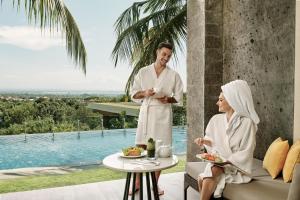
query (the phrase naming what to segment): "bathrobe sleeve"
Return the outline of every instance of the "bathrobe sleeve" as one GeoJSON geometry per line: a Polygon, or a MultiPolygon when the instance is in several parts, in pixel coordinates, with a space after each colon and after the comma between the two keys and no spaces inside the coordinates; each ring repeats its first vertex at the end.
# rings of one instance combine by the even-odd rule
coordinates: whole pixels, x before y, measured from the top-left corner
{"type": "Polygon", "coordinates": [[[173,96],[177,102],[175,105],[182,106],[183,106],[183,84],[181,79],[178,73],[176,73],[175,78],[175,83],[173,91],[173,96]]]}
{"type": "Polygon", "coordinates": [[[214,136],[215,138],[214,134],[216,127],[215,128],[216,115],[212,117],[208,123],[206,128],[205,130],[205,134],[204,139],[210,140],[212,145],[211,146],[205,145],[204,146],[208,153],[214,153],[215,151],[215,145],[214,136]]]}
{"type": "Polygon", "coordinates": [[[132,97],[137,93],[137,92],[142,91],[142,80],[141,69],[136,75],[134,79],[134,81],[130,91],[132,101],[136,102],[137,103],[142,103],[143,99],[136,99],[132,97]]]}
{"type": "Polygon", "coordinates": [[[251,173],[252,164],[253,158],[253,154],[255,149],[256,143],[256,131],[257,129],[255,124],[248,118],[243,118],[243,119],[238,129],[236,130],[237,132],[235,133],[237,137],[241,137],[239,144],[238,146],[237,144],[236,150],[234,146],[233,148],[233,152],[229,158],[228,159],[231,163],[247,172],[247,173],[251,173]]]}

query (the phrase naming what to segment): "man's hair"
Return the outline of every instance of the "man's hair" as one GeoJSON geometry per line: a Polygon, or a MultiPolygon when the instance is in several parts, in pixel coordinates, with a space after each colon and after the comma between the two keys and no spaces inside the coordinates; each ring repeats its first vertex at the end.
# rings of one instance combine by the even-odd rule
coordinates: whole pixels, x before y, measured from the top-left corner
{"type": "Polygon", "coordinates": [[[158,49],[167,48],[171,50],[173,50],[173,45],[170,43],[166,42],[162,42],[158,45],[158,49]]]}

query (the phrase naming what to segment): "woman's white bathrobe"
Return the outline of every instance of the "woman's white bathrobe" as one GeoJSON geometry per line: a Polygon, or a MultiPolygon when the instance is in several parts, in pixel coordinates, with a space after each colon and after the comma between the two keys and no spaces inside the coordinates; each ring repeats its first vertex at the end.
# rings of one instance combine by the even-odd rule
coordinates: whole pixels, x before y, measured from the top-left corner
{"type": "MultiPolygon", "coordinates": [[[[205,138],[212,141],[212,147],[205,146],[209,153],[217,153],[223,158],[229,161],[238,167],[250,174],[251,172],[253,157],[253,153],[255,148],[256,126],[252,121],[252,120],[246,117],[236,117],[240,122],[238,126],[233,130],[228,127],[228,125],[225,114],[218,114],[212,117],[206,129],[206,133],[205,138]]],[[[245,183],[250,182],[251,178],[247,176],[236,170],[236,168],[228,167],[224,168],[225,173],[221,175],[220,180],[215,191],[214,196],[216,197],[220,197],[225,186],[225,183],[245,183]]],[[[202,179],[206,177],[212,177],[211,168],[212,164],[208,163],[203,173],[199,174],[202,179]]]]}
{"type": "Polygon", "coordinates": [[[182,103],[183,89],[183,85],[180,77],[178,73],[168,67],[165,68],[157,78],[157,76],[155,71],[154,64],[152,64],[141,69],[135,77],[133,85],[131,89],[131,96],[133,101],[142,103],[140,110],[135,144],[147,144],[147,140],[151,137],[155,140],[159,139],[163,141],[164,144],[168,145],[172,145],[172,109],[171,104],[164,104],[152,97],[148,97],[143,99],[134,99],[133,97],[137,92],[153,88],[155,88],[159,91],[166,96],[175,98],[179,105],[183,104],[182,103]]]}
{"type": "MultiPolygon", "coordinates": [[[[207,126],[205,138],[206,138],[212,141],[212,147],[205,146],[209,153],[216,153],[247,173],[251,174],[253,155],[256,144],[256,137],[257,125],[259,122],[259,118],[254,108],[254,106],[251,91],[246,81],[240,80],[236,80],[222,86],[222,91],[225,98],[234,111],[234,112],[229,121],[227,121],[226,114],[218,114],[212,117],[207,126]]],[[[217,187],[214,193],[214,197],[220,197],[225,186],[225,183],[248,183],[252,178],[244,174],[243,174],[235,168],[229,166],[224,168],[224,172],[220,177],[217,187]]],[[[202,179],[206,177],[212,177],[212,173],[211,170],[212,164],[208,163],[203,173],[199,175],[202,179]]]]}

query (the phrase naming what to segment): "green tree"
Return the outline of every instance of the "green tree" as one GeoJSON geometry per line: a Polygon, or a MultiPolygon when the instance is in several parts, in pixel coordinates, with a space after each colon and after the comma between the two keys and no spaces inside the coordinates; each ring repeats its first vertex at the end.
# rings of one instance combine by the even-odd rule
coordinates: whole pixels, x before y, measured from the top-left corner
{"type": "Polygon", "coordinates": [[[119,61],[126,61],[132,64],[133,70],[127,82],[125,90],[128,93],[134,77],[140,68],[150,64],[155,61],[157,47],[160,42],[167,41],[176,47],[173,51],[176,62],[178,60],[176,48],[183,50],[185,44],[186,38],[187,22],[186,24],[187,8],[186,0],[146,0],[144,1],[134,3],[120,15],[115,24],[115,30],[117,34],[117,40],[112,52],[112,57],[116,66],[119,61]]]}
{"type": "MultiPolygon", "coordinates": [[[[81,38],[80,32],[74,19],[70,12],[62,0],[9,0],[10,3],[19,11],[21,7],[25,9],[25,12],[28,17],[29,24],[33,22],[36,24],[40,23],[39,24],[41,29],[44,30],[49,27],[51,32],[56,31],[61,31],[65,35],[66,41],[66,48],[69,55],[73,60],[75,64],[79,64],[84,73],[86,73],[86,66],[87,56],[84,44],[81,38]]],[[[1,5],[2,5],[5,0],[1,0],[1,5]]]]}

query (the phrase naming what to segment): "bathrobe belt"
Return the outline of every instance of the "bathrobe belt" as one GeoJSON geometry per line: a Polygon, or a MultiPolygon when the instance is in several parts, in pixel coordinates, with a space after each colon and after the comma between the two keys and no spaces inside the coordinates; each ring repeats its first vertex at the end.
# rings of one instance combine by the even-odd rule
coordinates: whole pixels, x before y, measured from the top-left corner
{"type": "Polygon", "coordinates": [[[146,137],[148,133],[147,131],[148,121],[148,111],[150,106],[170,106],[169,102],[168,104],[165,104],[161,103],[157,100],[154,100],[150,98],[143,102],[143,104],[141,105],[143,108],[142,118],[143,124],[143,133],[144,137],[146,137]]]}

